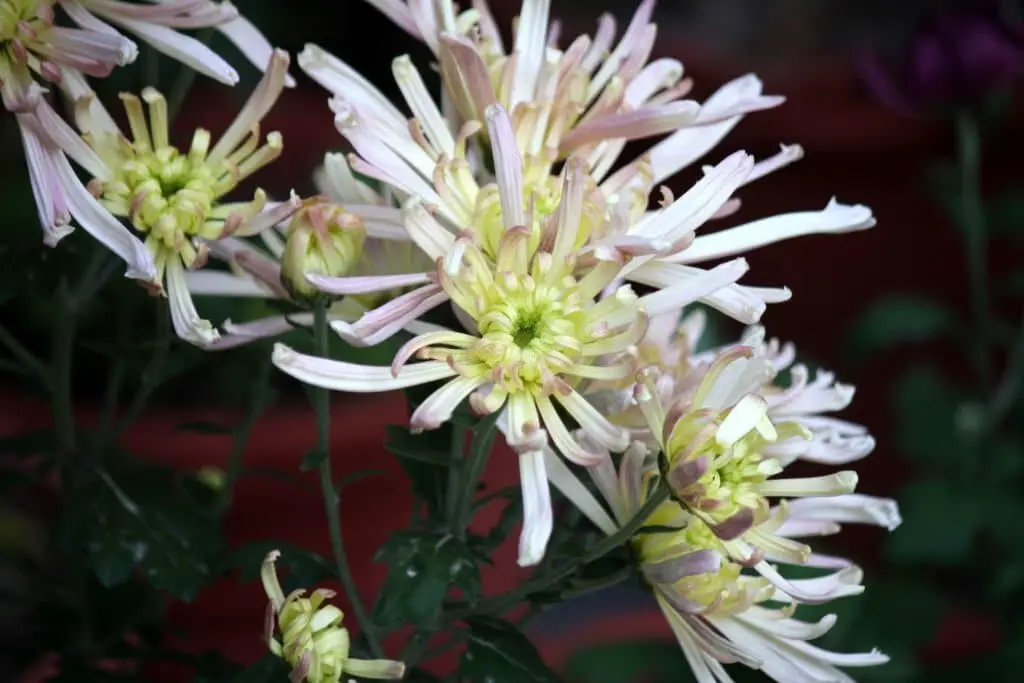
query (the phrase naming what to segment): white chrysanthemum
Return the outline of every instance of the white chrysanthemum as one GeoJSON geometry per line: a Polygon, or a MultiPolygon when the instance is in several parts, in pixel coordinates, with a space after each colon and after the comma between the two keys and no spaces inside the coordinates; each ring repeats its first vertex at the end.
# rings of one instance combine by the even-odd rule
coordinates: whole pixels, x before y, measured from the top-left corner
{"type": "MultiPolygon", "coordinates": [[[[196,130],[190,148],[183,154],[169,142],[166,99],[158,92],[148,87],[140,98],[125,93],[122,97],[131,132],[130,142],[94,97],[87,95],[76,101],[76,119],[84,137],[80,138],[57,119],[48,131],[58,145],[93,177],[87,205],[91,212],[87,229],[132,264],[145,260],[155,272],[152,281],[154,291],[168,295],[174,328],[179,336],[200,346],[214,342],[219,335],[210,323],[198,316],[185,281],[185,270],[203,265],[207,248],[204,241],[231,235],[255,235],[286,218],[300,206],[297,198],[268,209],[265,194],[259,189],[251,202],[222,202],[222,197],[280,154],[283,144],[280,134],[272,131],[261,145],[259,123],[280,96],[289,60],[287,54],[277,50],[252,96],[220,139],[212,146],[209,131],[196,130]],[[126,219],[145,240],[144,244],[124,228],[118,218],[126,219]]],[[[69,187],[76,181],[71,167],[63,158],[58,170],[69,187]]]]}
{"type": "MultiPolygon", "coordinates": [[[[862,571],[844,559],[819,556],[805,564],[833,570],[815,578],[787,580],[773,568],[752,575],[744,571],[744,564],[729,557],[721,542],[701,519],[670,500],[658,507],[645,522],[652,529],[634,537],[632,544],[640,571],[651,588],[698,681],[706,683],[728,683],[732,680],[722,664],[737,663],[760,670],[780,683],[811,681],[853,681],[838,668],[882,665],[889,659],[877,650],[867,653],[845,654],[826,651],[807,642],[826,634],[836,622],[836,615],[827,615],[814,624],[793,618],[798,604],[820,604],[862,592],[862,571]],[[782,607],[764,605],[768,600],[782,607]]],[[[644,503],[652,482],[659,476],[656,469],[645,465],[645,447],[637,442],[624,454],[618,473],[609,457],[589,471],[615,519],[578,483],[573,499],[608,535],[632,518],[644,503]]],[[[816,533],[806,523],[826,523],[838,530],[838,522],[878,522],[845,513],[846,505],[820,504],[818,499],[807,499],[774,511],[771,519],[779,542],[789,542],[789,537],[816,533]],[[812,516],[805,518],[797,507],[805,503],[812,516]],[[774,521],[788,514],[787,520],[780,525],[774,521]]]]}
{"type": "MultiPolygon", "coordinates": [[[[602,297],[602,293],[621,278],[622,259],[598,260],[580,274],[577,234],[602,214],[587,211],[587,177],[579,161],[568,160],[558,201],[546,222],[554,241],[546,251],[529,227],[532,221],[523,204],[523,165],[506,112],[496,105],[488,113],[491,148],[499,172],[498,187],[503,234],[495,252],[489,255],[473,237],[472,230],[455,240],[425,209],[418,199],[411,200],[404,209],[414,242],[438,264],[435,269],[421,273],[423,285],[366,314],[352,327],[336,321],[333,327],[347,337],[355,330],[361,338],[388,337],[446,299],[452,302],[467,331],[437,331],[414,338],[397,355],[391,368],[361,366],[304,356],[281,346],[273,354],[279,368],[303,381],[339,391],[379,392],[453,378],[419,406],[412,418],[414,427],[438,427],[468,395],[474,408],[484,413],[505,409],[507,440],[521,452],[526,521],[519,561],[530,564],[540,559],[552,524],[542,453],[549,437],[563,455],[579,463],[590,463],[602,449],[622,450],[626,431],[612,425],[573,388],[583,381],[622,381],[634,373],[633,349],[646,330],[646,316],[677,308],[700,296],[699,277],[639,298],[626,285],[602,297]],[[583,448],[560,419],[554,403],[560,404],[599,448],[593,451],[583,448]],[[405,365],[416,354],[427,362],[405,365]]],[[[310,275],[310,279],[326,291],[345,295],[358,285],[363,293],[371,291],[372,278],[333,278],[310,275]]],[[[392,277],[377,278],[379,289],[394,287],[392,277]]]]}
{"type": "MultiPolygon", "coordinates": [[[[482,4],[454,19],[448,1],[411,6],[388,2],[384,11],[436,48],[442,63],[442,80],[453,101],[471,100],[470,105],[445,109],[435,102],[408,56],[396,59],[392,68],[412,119],[347,65],[315,46],[307,46],[299,58],[301,68],[332,92],[337,127],[357,151],[352,167],[392,188],[400,198],[417,197],[432,211],[431,221],[441,226],[429,236],[442,248],[468,229],[492,259],[504,222],[497,209],[500,192],[522,193],[533,236],[545,249],[555,237],[544,230],[545,220],[558,202],[561,182],[552,165],[568,153],[581,160],[589,177],[588,204],[607,216],[600,231],[585,227],[579,232],[580,269],[607,258],[625,259],[622,278],[658,288],[706,275],[692,264],[736,255],[781,239],[819,232],[844,232],[874,225],[870,209],[831,202],[823,211],[777,215],[699,238],[695,231],[712,219],[727,215],[737,207],[736,189],[802,156],[799,147],[784,147],[780,154],[759,164],[742,151],[726,158],[676,201],[664,190],[661,209],[647,212],[654,186],[707,153],[746,113],[778,104],[781,98],[763,96],[759,79],[750,75],[729,83],[702,104],[660,100],[677,98],[679,65],[673,60],[658,60],[641,69],[649,52],[651,2],[643,3],[620,44],[604,62],[600,61],[614,31],[606,18],[592,45],[602,48],[591,54],[585,36],[563,52],[545,42],[548,3],[529,0],[523,7],[514,55],[506,57],[496,45],[482,4]],[[499,103],[510,107],[513,137],[524,166],[520,187],[501,187],[506,172],[494,163],[494,179],[484,162],[491,133],[486,113],[499,103]],[[677,130],[636,160],[609,174],[626,140],[668,130],[677,130]],[[536,52],[539,72],[529,68],[521,89],[510,87],[536,52]],[[576,104],[566,102],[577,80],[590,84],[576,104]],[[685,109],[692,114],[682,118],[665,107],[685,109]]],[[[746,287],[736,284],[747,268],[741,259],[713,270],[699,299],[739,320],[755,323],[768,303],[789,298],[788,289],[746,287]]],[[[421,216],[414,214],[404,221],[413,238],[423,233],[421,216]]],[[[358,328],[348,339],[360,344],[358,328]]]]}

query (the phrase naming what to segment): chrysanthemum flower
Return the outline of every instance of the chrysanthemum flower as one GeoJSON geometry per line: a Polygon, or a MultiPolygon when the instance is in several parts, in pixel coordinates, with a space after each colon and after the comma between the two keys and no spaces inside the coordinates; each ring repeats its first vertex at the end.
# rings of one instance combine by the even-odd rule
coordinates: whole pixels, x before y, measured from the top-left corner
{"type": "MultiPolygon", "coordinates": [[[[521,467],[526,519],[519,560],[525,564],[539,560],[551,528],[550,507],[542,451],[549,437],[565,457],[582,464],[593,463],[596,453],[583,448],[559,417],[555,404],[559,404],[601,449],[620,450],[626,446],[625,431],[614,426],[573,388],[583,380],[612,380],[628,378],[634,370],[633,347],[644,335],[647,317],[692,301],[718,282],[714,271],[639,298],[626,285],[602,297],[602,293],[621,277],[622,260],[598,260],[581,274],[576,246],[581,229],[603,229],[602,216],[584,211],[587,177],[578,161],[568,160],[558,201],[546,222],[553,240],[546,251],[530,227],[534,219],[523,205],[523,169],[507,114],[497,105],[488,112],[491,148],[499,174],[499,197],[503,234],[492,258],[470,233],[458,239],[445,232],[415,198],[405,207],[412,238],[438,264],[434,270],[422,272],[422,286],[370,312],[354,325],[379,336],[389,336],[444,300],[451,300],[467,332],[437,331],[414,338],[399,351],[391,368],[362,366],[305,356],[279,345],[273,359],[280,369],[308,383],[340,391],[377,392],[450,379],[418,407],[411,420],[414,428],[438,427],[467,396],[478,413],[489,413],[504,408],[507,441],[522,454],[521,467]],[[406,365],[415,354],[426,362],[406,365]]],[[[341,292],[354,284],[353,278],[312,278],[327,291],[341,292]]],[[[371,278],[356,279],[369,292],[371,278]]],[[[391,286],[390,278],[379,278],[379,287],[391,286]]]]}
{"type": "MultiPolygon", "coordinates": [[[[468,229],[491,259],[503,232],[497,197],[502,193],[521,193],[533,219],[529,227],[545,249],[554,237],[543,225],[559,198],[560,178],[552,174],[553,164],[568,153],[583,161],[589,177],[587,209],[612,216],[598,232],[585,225],[578,233],[581,269],[612,255],[629,261],[623,278],[658,288],[705,274],[692,264],[737,254],[781,239],[818,232],[842,232],[870,227],[875,222],[868,207],[831,203],[823,211],[778,215],[707,236],[695,237],[695,231],[708,221],[734,211],[738,203],[732,196],[738,188],[802,156],[799,147],[784,147],[781,153],[758,164],[746,153],[733,154],[709,170],[695,186],[675,201],[667,190],[662,193],[663,209],[647,212],[654,186],[706,153],[746,113],[778,104],[782,99],[762,96],[760,83],[753,75],[730,82],[698,109],[696,103],[671,102],[697,112],[685,120],[663,112],[659,97],[675,98],[671,75],[682,70],[674,60],[658,60],[637,73],[651,49],[638,35],[653,37],[649,2],[642,5],[619,47],[595,76],[596,65],[582,60],[589,38],[582,38],[564,53],[541,42],[536,52],[541,75],[514,98],[510,84],[526,60],[520,52],[493,60],[502,77],[490,78],[482,54],[494,48],[483,5],[443,24],[429,23],[452,12],[450,3],[438,2],[430,12],[387,2],[387,12],[408,27],[422,20],[433,28],[415,28],[415,35],[436,36],[437,49],[455,60],[455,67],[441,69],[445,87],[473,100],[460,114],[438,107],[408,57],[396,58],[393,69],[412,120],[347,65],[315,46],[307,46],[299,58],[301,68],[333,93],[337,127],[358,152],[352,167],[392,187],[400,197],[419,196],[443,228],[434,232],[447,243],[468,229]],[[496,183],[485,163],[490,127],[485,114],[497,103],[510,104],[513,138],[523,163],[522,187],[502,187],[504,173],[495,166],[496,183]],[[639,158],[609,175],[626,139],[664,131],[679,129],[639,158]],[[590,83],[600,94],[571,106],[557,100],[571,91],[574,77],[590,83]],[[609,92],[638,92],[658,103],[635,111],[609,92]],[[607,117],[600,113],[605,96],[617,102],[607,117]],[[565,146],[559,140],[564,137],[583,141],[565,146]],[[416,21],[400,19],[407,10],[416,16],[416,21]]],[[[750,288],[735,284],[746,268],[739,260],[716,272],[720,283],[703,294],[700,300],[744,322],[756,322],[767,303],[789,299],[787,288],[750,288]]],[[[539,33],[523,26],[547,26],[547,2],[525,2],[516,38],[539,33]]],[[[611,40],[611,19],[603,20],[599,45],[611,40]]],[[[421,232],[419,215],[405,217],[409,233],[421,232]]],[[[352,329],[347,339],[359,344],[360,330],[352,329]]]]}
{"type": "Polygon", "coordinates": [[[200,346],[217,340],[218,332],[197,314],[185,281],[185,270],[204,264],[207,248],[203,242],[231,235],[253,235],[283,220],[300,206],[297,197],[267,210],[265,193],[259,189],[250,202],[225,202],[221,199],[244,179],[275,159],[283,149],[280,133],[272,132],[260,143],[259,123],[275,102],[282,89],[289,60],[287,54],[277,50],[256,90],[218,142],[212,146],[209,131],[196,130],[190,148],[183,154],[169,141],[166,99],[154,89],[144,89],[141,99],[128,93],[121,96],[131,131],[130,142],[94,98],[85,97],[76,103],[76,117],[84,138],[62,135],[57,141],[77,163],[94,176],[88,187],[109,219],[97,215],[98,222],[109,226],[115,216],[127,219],[138,234],[143,235],[156,267],[154,290],[169,297],[173,324],[178,336],[200,346]]]}
{"type": "MultiPolygon", "coordinates": [[[[836,667],[858,667],[884,664],[889,658],[876,650],[868,653],[844,654],[827,651],[806,642],[823,636],[836,622],[836,615],[827,615],[814,624],[793,618],[799,604],[817,604],[863,592],[861,569],[840,558],[823,558],[811,565],[835,570],[814,578],[786,579],[772,568],[752,575],[743,564],[730,557],[722,542],[700,517],[668,500],[646,520],[646,528],[631,541],[636,560],[698,681],[727,683],[732,680],[722,664],[737,663],[760,670],[780,683],[803,681],[853,681],[836,667]]],[[[589,471],[615,519],[581,486],[572,499],[609,535],[632,518],[644,503],[652,482],[659,476],[656,468],[645,464],[645,447],[637,442],[624,453],[618,472],[609,457],[589,471]]],[[[778,539],[817,533],[790,508],[788,520],[780,525],[774,521],[788,513],[781,506],[772,516],[778,539]]],[[[839,509],[814,508],[817,522],[831,525],[830,531],[838,531],[838,521],[868,521],[843,515],[839,509]]],[[[792,509],[802,503],[818,504],[818,498],[794,502],[792,509]]]]}
{"type": "Polygon", "coordinates": [[[285,596],[277,577],[275,564],[281,553],[275,550],[267,555],[261,569],[261,580],[269,601],[265,621],[265,638],[270,651],[285,660],[293,669],[290,680],[296,683],[339,683],[345,674],[361,678],[391,680],[402,679],[406,668],[402,662],[390,660],[363,660],[350,657],[350,636],[342,624],[344,612],[327,602],[336,595],[334,591],[322,588],[314,590],[307,598],[305,590],[299,589],[285,596]],[[275,636],[279,631],[280,639],[275,636]]]}

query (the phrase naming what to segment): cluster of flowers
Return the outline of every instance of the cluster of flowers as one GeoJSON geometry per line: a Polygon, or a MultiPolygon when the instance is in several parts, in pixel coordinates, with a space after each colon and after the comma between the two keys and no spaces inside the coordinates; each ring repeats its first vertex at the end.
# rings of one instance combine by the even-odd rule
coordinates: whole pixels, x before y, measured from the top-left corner
{"type": "MultiPolygon", "coordinates": [[[[739,151],[704,169],[701,179],[677,199],[661,182],[704,157],[747,114],[782,104],[751,74],[727,83],[702,103],[686,98],[692,84],[675,58],[651,58],[656,35],[653,0],[643,1],[617,41],[613,17],[602,16],[595,32],[563,44],[546,0],[525,0],[508,47],[484,0],[462,12],[449,0],[368,0],[433,52],[443,86],[436,100],[408,55],[392,62],[405,112],[345,63],[311,44],[297,58],[302,70],[328,90],[337,128],[355,153],[327,155],[317,178],[323,196],[272,203],[260,190],[250,202],[222,202],[225,195],[282,151],[279,133],[260,139],[259,124],[287,83],[288,55],[274,49],[228,5],[202,0],[166,0],[150,5],[107,0],[59,0],[78,29],[55,26],[52,2],[0,0],[0,69],[5,107],[18,118],[47,244],[68,233],[71,218],[129,263],[128,274],[168,297],[175,331],[189,342],[213,351],[275,336],[313,319],[307,314],[215,326],[198,315],[191,295],[260,296],[308,303],[329,300],[331,326],[349,344],[372,346],[405,331],[414,335],[385,368],[304,355],[279,343],[272,354],[276,367],[306,383],[345,392],[381,392],[445,380],[410,417],[413,429],[436,429],[465,401],[480,415],[500,411],[499,427],[519,458],[524,508],[519,564],[539,563],[552,530],[551,483],[609,535],[631,520],[660,485],[671,492],[644,524],[660,529],[633,537],[633,552],[699,681],[730,681],[722,663],[741,662],[784,682],[853,680],[836,667],[883,664],[882,653],[835,654],[807,643],[830,630],[834,615],[811,624],[792,618],[798,604],[819,604],[863,591],[861,570],[844,558],[816,554],[800,538],[837,533],[841,523],[900,524],[894,502],[853,493],[858,476],[852,471],[805,479],[778,477],[795,460],[843,466],[866,456],[875,444],[864,428],[829,416],[849,404],[854,389],[796,363],[794,346],[767,339],[757,323],[768,304],[788,300],[788,289],[737,284],[749,267],[740,254],[773,242],[811,233],[842,233],[874,226],[870,208],[831,201],[824,209],[776,215],[697,237],[698,230],[737,211],[741,187],[802,158],[795,144],[762,161],[739,151]],[[230,84],[236,75],[218,56],[173,29],[217,26],[266,72],[255,92],[217,144],[201,129],[184,153],[169,144],[167,102],[155,89],[122,96],[132,136],[127,139],[93,95],[83,75],[100,76],[135,57],[135,47],[104,18],[201,71],[230,84]],[[750,326],[739,343],[697,353],[705,315],[698,303],[750,326]],[[55,84],[73,106],[75,130],[48,106],[36,77],[55,84]],[[422,320],[426,312],[449,304],[462,329],[453,330],[422,320]],[[820,568],[817,579],[786,579],[775,563],[820,568]],[[636,159],[620,161],[627,141],[661,136],[636,159]],[[585,468],[604,500],[598,501],[564,460],[585,468]],[[210,255],[230,266],[227,270],[201,269],[210,255]],[[93,177],[83,185],[68,159],[93,177]]],[[[311,681],[338,681],[344,672],[389,678],[402,675],[397,663],[347,660],[347,635],[325,592],[284,597],[273,575],[273,555],[265,567],[271,645],[311,681]],[[272,641],[276,617],[284,642],[272,641]]]]}

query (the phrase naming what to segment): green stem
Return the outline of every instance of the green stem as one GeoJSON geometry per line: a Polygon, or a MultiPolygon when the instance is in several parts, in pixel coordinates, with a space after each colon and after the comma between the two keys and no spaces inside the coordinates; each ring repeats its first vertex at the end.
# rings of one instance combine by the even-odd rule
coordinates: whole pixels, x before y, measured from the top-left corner
{"type": "Polygon", "coordinates": [[[76,324],[76,317],[72,297],[66,282],[62,280],[57,291],[57,314],[54,325],[51,353],[50,384],[53,425],[58,451],[63,458],[74,452],[76,443],[72,390],[72,365],[76,324]]]}
{"type": "Polygon", "coordinates": [[[456,610],[448,615],[452,621],[475,615],[500,615],[526,599],[533,594],[547,590],[586,565],[602,557],[618,548],[628,541],[645,522],[659,505],[669,499],[669,489],[662,479],[659,478],[657,486],[634,516],[614,533],[596,544],[584,553],[562,567],[544,575],[528,580],[512,591],[480,602],[475,607],[456,610]]]}
{"type": "Polygon", "coordinates": [[[249,440],[251,432],[268,402],[267,393],[270,378],[271,354],[264,352],[264,360],[261,364],[251,392],[249,405],[245,416],[241,424],[235,429],[234,442],[226,466],[224,484],[220,506],[222,511],[226,512],[230,507],[236,482],[241,473],[245,448],[249,440]]]}
{"type": "Polygon", "coordinates": [[[474,435],[474,445],[470,453],[470,457],[464,463],[462,475],[462,482],[461,493],[456,506],[453,524],[453,531],[458,537],[463,537],[471,519],[476,491],[487,464],[495,436],[497,426],[492,422],[484,433],[478,433],[474,435]]]}
{"type": "MultiPolygon", "coordinates": [[[[321,460],[319,467],[320,486],[326,514],[337,575],[348,597],[354,614],[374,656],[378,658],[384,657],[383,649],[360,597],[350,571],[342,535],[338,492],[334,487],[330,456],[330,401],[329,390],[315,386],[310,388],[311,397],[316,416],[317,434],[317,446],[321,460]]],[[[314,342],[316,354],[325,358],[329,357],[329,327],[326,302],[318,301],[314,308],[314,342]]]]}
{"type": "Polygon", "coordinates": [[[991,339],[991,318],[990,314],[987,272],[987,239],[980,184],[981,176],[981,131],[977,120],[971,113],[963,113],[957,119],[957,147],[960,176],[960,188],[965,246],[968,286],[975,329],[975,338],[972,345],[973,361],[981,389],[987,393],[992,381],[989,347],[991,339]]]}
{"type": "Polygon", "coordinates": [[[1013,345],[1010,351],[1006,367],[989,403],[986,419],[986,429],[991,430],[998,426],[1009,414],[1021,392],[1024,373],[1024,317],[1022,317],[1019,329],[1013,345]]]}
{"type": "Polygon", "coordinates": [[[461,424],[452,423],[452,432],[449,455],[449,462],[447,482],[445,497],[445,516],[454,533],[458,533],[459,529],[457,518],[461,503],[462,488],[461,483],[465,461],[463,453],[468,429],[461,424]]]}
{"type": "Polygon", "coordinates": [[[142,375],[138,389],[131,403],[114,430],[114,439],[118,439],[133,423],[143,411],[152,395],[159,386],[163,373],[163,368],[171,345],[170,315],[166,306],[159,305],[155,306],[157,318],[156,337],[152,354],[142,375]]]}

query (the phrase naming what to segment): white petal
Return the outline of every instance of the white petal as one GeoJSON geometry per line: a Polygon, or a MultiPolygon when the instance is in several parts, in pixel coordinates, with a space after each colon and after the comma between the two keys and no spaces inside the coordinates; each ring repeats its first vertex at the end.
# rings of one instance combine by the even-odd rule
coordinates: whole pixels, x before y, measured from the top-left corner
{"type": "Polygon", "coordinates": [[[463,377],[455,377],[440,387],[423,400],[413,413],[410,419],[410,426],[414,429],[435,429],[451,418],[453,413],[467,396],[485,383],[486,379],[463,377]]]}
{"type": "Polygon", "coordinates": [[[222,83],[235,86],[239,79],[237,72],[220,56],[200,41],[165,26],[119,16],[110,16],[110,20],[136,35],[162,53],[222,83]]]}
{"type": "Polygon", "coordinates": [[[167,261],[165,270],[166,287],[173,327],[178,337],[195,345],[201,347],[216,341],[219,337],[219,333],[209,321],[200,317],[193,302],[185,277],[185,268],[178,256],[173,254],[167,261]]]}
{"type": "MultiPolygon", "coordinates": [[[[243,56],[260,70],[266,69],[273,53],[273,47],[266,38],[252,22],[242,16],[238,17],[230,21],[219,25],[217,29],[236,46],[243,56]]],[[[284,84],[288,87],[293,87],[297,84],[292,76],[286,75],[284,84]]]]}
{"type": "Polygon", "coordinates": [[[804,212],[776,215],[712,234],[698,237],[688,248],[670,259],[675,262],[690,263],[721,258],[747,252],[778,241],[811,234],[837,234],[870,228],[876,224],[870,208],[862,205],[844,205],[832,200],[824,210],[815,212],[804,212]]]}
{"type": "Polygon", "coordinates": [[[156,277],[156,270],[152,255],[142,242],[138,239],[101,205],[80,182],[66,158],[59,154],[55,159],[55,169],[59,183],[68,201],[70,212],[79,224],[96,239],[128,264],[127,277],[153,281],[156,277]]]}
{"type": "Polygon", "coordinates": [[[789,505],[790,518],[794,520],[820,520],[844,523],[856,523],[871,524],[883,527],[891,531],[898,527],[902,521],[896,500],[859,494],[846,494],[838,496],[822,498],[808,498],[791,501],[789,505]]]}
{"type": "Polygon", "coordinates": [[[206,296],[241,297],[276,298],[274,294],[258,284],[255,280],[245,277],[240,277],[228,272],[203,269],[204,270],[186,272],[186,282],[193,295],[206,296]]]}
{"type": "Polygon", "coordinates": [[[272,360],[279,369],[305,383],[337,391],[361,393],[374,393],[395,390],[452,377],[456,374],[445,362],[431,361],[404,366],[397,377],[393,376],[389,366],[367,366],[301,354],[282,344],[275,344],[272,360]]]}
{"type": "Polygon", "coordinates": [[[547,476],[550,482],[588,518],[602,531],[609,535],[614,534],[618,527],[605,509],[575,475],[571,470],[551,448],[545,447],[544,454],[547,476]]]}
{"type": "Polygon", "coordinates": [[[519,466],[523,505],[523,525],[520,537],[517,563],[522,567],[537,565],[543,558],[547,543],[553,530],[553,513],[543,451],[540,449],[519,454],[519,466]]]}

